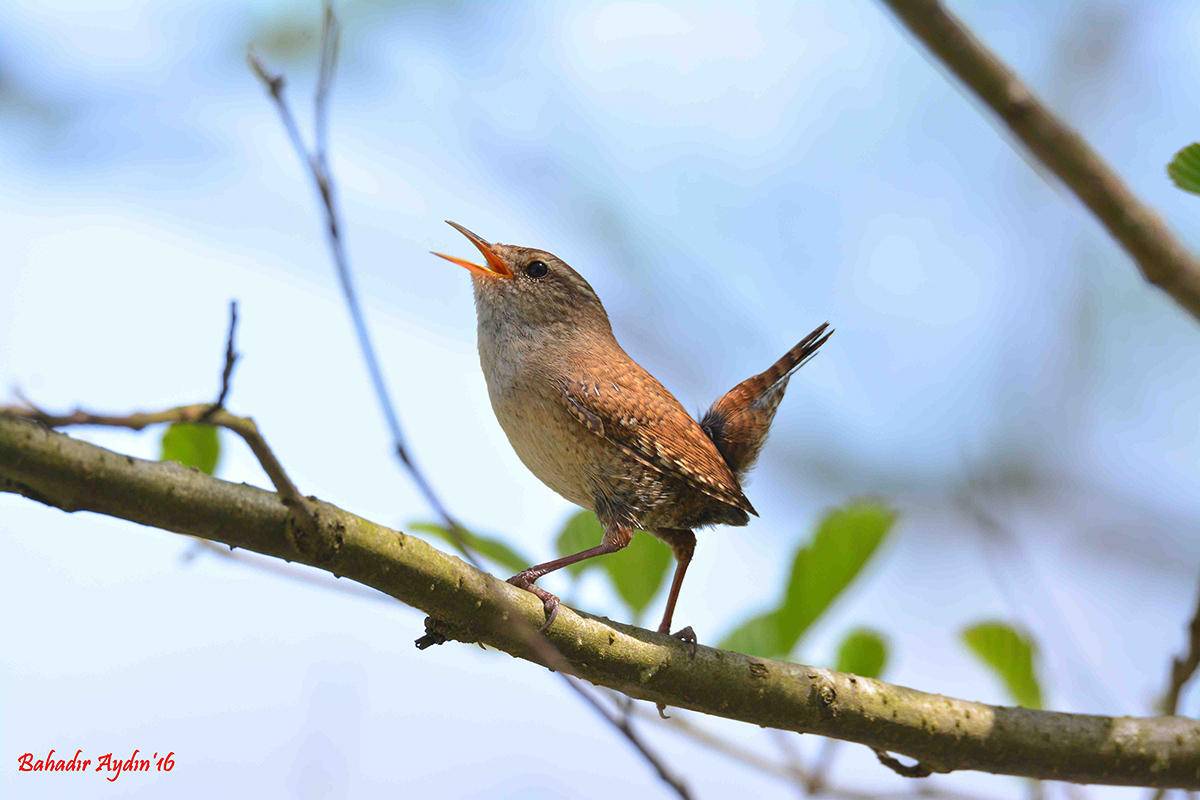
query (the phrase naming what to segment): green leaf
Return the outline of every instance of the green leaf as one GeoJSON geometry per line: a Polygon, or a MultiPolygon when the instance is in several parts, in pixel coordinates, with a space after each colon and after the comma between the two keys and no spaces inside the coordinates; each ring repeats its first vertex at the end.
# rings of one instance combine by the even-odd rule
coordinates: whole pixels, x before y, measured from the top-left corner
{"type": "Polygon", "coordinates": [[[896,512],[879,502],[861,501],[833,511],[824,518],[811,542],[797,550],[783,603],[778,610],[779,644],[785,654],[791,652],[800,638],[856,577],[882,542],[896,518],[896,512]]]}
{"type": "Polygon", "coordinates": [[[667,545],[651,535],[640,531],[635,533],[630,545],[618,552],[600,557],[598,561],[608,574],[616,591],[633,613],[635,623],[639,622],[645,610],[660,588],[673,558],[671,550],[667,545]]]}
{"type": "Polygon", "coordinates": [[[217,429],[213,426],[188,423],[173,423],[164,433],[161,440],[160,460],[177,462],[198,469],[206,474],[213,475],[220,460],[220,446],[217,429]]]}
{"type": "Polygon", "coordinates": [[[877,679],[882,673],[887,661],[887,647],[885,639],[877,632],[869,629],[861,628],[853,631],[843,640],[839,648],[836,665],[836,671],[877,679]]]}
{"type": "Polygon", "coordinates": [[[1193,143],[1177,152],[1167,167],[1167,172],[1178,188],[1196,194],[1200,194],[1200,143],[1193,143]]]}
{"type": "Polygon", "coordinates": [[[771,658],[784,658],[787,654],[781,645],[778,621],[778,611],[770,611],[751,618],[737,628],[719,644],[720,648],[750,655],[771,658]]]}
{"type": "MultiPolygon", "coordinates": [[[[589,511],[579,511],[569,518],[556,539],[555,546],[558,557],[568,556],[599,545],[603,536],[603,528],[593,513],[589,511]]],[[[576,577],[587,569],[601,566],[601,559],[587,559],[564,568],[576,577]]]]}
{"type": "MultiPolygon", "coordinates": [[[[534,564],[529,559],[499,539],[475,534],[460,528],[459,535],[469,548],[493,562],[508,569],[515,574],[534,564]]],[[[412,530],[434,536],[456,547],[458,543],[454,535],[444,526],[429,522],[413,522],[408,527],[412,530]]]]}
{"type": "Polygon", "coordinates": [[[1003,622],[985,622],[971,626],[962,632],[963,640],[970,650],[1001,679],[1010,695],[1017,704],[1032,709],[1040,709],[1042,705],[1041,689],[1034,668],[1036,646],[1032,639],[1003,622]]]}

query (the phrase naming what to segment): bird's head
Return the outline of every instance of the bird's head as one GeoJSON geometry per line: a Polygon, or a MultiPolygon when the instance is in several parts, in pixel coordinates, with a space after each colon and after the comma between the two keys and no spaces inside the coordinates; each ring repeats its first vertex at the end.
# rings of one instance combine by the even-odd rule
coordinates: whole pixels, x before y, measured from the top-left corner
{"type": "Polygon", "coordinates": [[[478,315],[481,323],[505,327],[518,326],[533,334],[548,328],[565,328],[585,331],[600,325],[601,330],[611,331],[607,315],[598,297],[587,281],[558,257],[538,249],[488,242],[469,230],[451,221],[446,221],[471,241],[485,258],[483,266],[454,256],[433,254],[466,268],[471,272],[478,315]]]}

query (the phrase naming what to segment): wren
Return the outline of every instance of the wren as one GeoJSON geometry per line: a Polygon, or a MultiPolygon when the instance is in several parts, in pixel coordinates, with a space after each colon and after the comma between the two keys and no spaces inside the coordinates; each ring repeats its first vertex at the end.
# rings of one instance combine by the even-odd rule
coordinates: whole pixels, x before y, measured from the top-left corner
{"type": "MultiPolygon", "coordinates": [[[[489,242],[449,220],[483,254],[485,265],[438,253],[434,253],[471,271],[478,322],[478,348],[491,404],[498,420],[519,458],[539,479],[565,499],[594,512],[605,530],[600,544],[581,552],[531,567],[508,580],[542,599],[548,628],[558,612],[558,598],[534,584],[540,576],[583,560],[617,551],[628,545],[636,531],[645,531],[666,542],[678,562],[659,631],[668,634],[682,582],[696,545],[693,529],[719,524],[744,526],[755,512],[740,483],[757,459],[791,375],[833,334],[823,323],[765,371],[746,380],[717,400],[698,423],[674,396],[624,351],[615,338],[607,313],[590,284],[562,260],[543,250],[489,242]]],[[[690,627],[674,635],[695,642],[690,627]]]]}

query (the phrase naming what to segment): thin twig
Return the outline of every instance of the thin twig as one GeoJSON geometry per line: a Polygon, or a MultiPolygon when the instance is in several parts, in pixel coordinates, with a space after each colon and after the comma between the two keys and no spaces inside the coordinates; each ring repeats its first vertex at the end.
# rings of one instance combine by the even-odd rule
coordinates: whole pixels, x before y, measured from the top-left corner
{"type": "Polygon", "coordinates": [[[1161,703],[1161,709],[1164,714],[1178,714],[1179,701],[1182,690],[1200,666],[1200,600],[1197,607],[1188,628],[1189,642],[1187,654],[1173,658],[1168,688],[1161,703]]]}
{"type": "Polygon", "coordinates": [[[692,797],[687,785],[668,768],[664,760],[651,749],[633,727],[629,716],[615,714],[607,709],[577,680],[564,674],[563,677],[568,685],[600,715],[623,734],[657,772],[661,780],[670,785],[679,796],[688,800],[692,797]]]}
{"type": "MultiPolygon", "coordinates": [[[[466,539],[464,528],[450,512],[415,461],[405,442],[398,416],[376,355],[354,284],[343,240],[341,217],[337,202],[335,186],[328,163],[328,105],[340,49],[340,25],[328,0],[324,9],[318,78],[314,101],[314,152],[308,150],[284,95],[284,77],[269,72],[252,50],[247,55],[251,69],[267,88],[296,154],[306,166],[325,216],[327,241],[375,393],[392,437],[395,453],[426,500],[440,518],[460,553],[475,567],[483,569],[466,539]]],[[[668,785],[684,798],[690,797],[686,786],[667,769],[665,764],[632,729],[631,725],[612,716],[564,672],[569,663],[540,632],[513,621],[514,632],[556,670],[573,690],[590,703],[597,712],[623,734],[668,785]]],[[[416,643],[422,649],[445,640],[437,631],[431,630],[416,643]]]]}
{"type": "Polygon", "coordinates": [[[800,753],[796,747],[793,738],[794,734],[790,732],[771,730],[770,733],[784,759],[783,766],[791,776],[794,782],[803,795],[815,794],[819,787],[815,784],[813,775],[805,767],[800,753]]]}
{"type": "Polygon", "coordinates": [[[318,77],[314,99],[315,154],[319,160],[322,174],[330,175],[326,158],[328,150],[328,113],[330,96],[334,83],[339,56],[341,34],[340,25],[331,4],[326,3],[323,12],[320,59],[318,77]]]}
{"type": "Polygon", "coordinates": [[[998,114],[1015,135],[1082,200],[1138,265],[1145,279],[1170,294],[1187,311],[1200,320],[1200,262],[1189,252],[1154,211],[1139,200],[1113,170],[1078,133],[1053,114],[1013,72],[936,0],[883,0],[906,26],[961,80],[998,114]]]}
{"type": "Polygon", "coordinates": [[[234,349],[236,328],[238,320],[237,300],[230,300],[230,320],[226,343],[224,366],[221,379],[221,386],[216,400],[197,422],[202,423],[208,422],[212,415],[225,408],[225,403],[231,387],[231,379],[234,368],[239,356],[234,349]]]}
{"type": "Polygon", "coordinates": [[[1038,614],[1052,629],[1047,639],[1057,644],[1064,657],[1070,660],[1076,686],[1084,688],[1101,707],[1117,708],[1121,703],[1100,679],[1093,665],[1086,657],[1086,651],[1075,628],[1067,623],[1056,600],[1049,591],[1035,560],[1015,532],[1002,525],[998,519],[988,511],[978,497],[978,491],[984,484],[968,473],[967,487],[954,498],[955,504],[976,522],[985,565],[997,589],[1018,619],[1027,619],[1038,614]],[[1025,581],[1019,584],[1013,580],[1014,573],[1023,576],[1025,581]],[[1019,562],[1014,571],[1011,566],[1014,560],[1019,562]],[[1002,549],[1006,558],[999,557],[1002,549]]]}
{"type": "MultiPolygon", "coordinates": [[[[737,743],[713,733],[690,721],[689,713],[679,712],[664,720],[644,706],[636,706],[633,713],[639,717],[691,740],[696,743],[751,768],[787,782],[807,793],[810,777],[798,760],[789,759],[790,763],[777,763],[737,743]]],[[[861,790],[827,783],[814,788],[813,793],[822,796],[840,798],[844,800],[880,800],[884,798],[923,797],[950,800],[981,800],[981,798],[944,789],[932,783],[924,783],[910,791],[892,794],[861,790]]],[[[773,731],[784,736],[793,736],[791,732],[773,731]]],[[[823,739],[829,744],[838,744],[837,740],[823,739]]]]}
{"type": "Polygon", "coordinates": [[[124,415],[97,414],[78,408],[67,414],[51,414],[38,407],[18,391],[17,396],[24,405],[14,406],[0,406],[0,415],[30,419],[52,428],[72,426],[91,426],[116,427],[139,431],[150,425],[187,423],[211,425],[233,431],[245,441],[268,476],[284,504],[300,515],[312,533],[319,533],[322,528],[315,506],[299,492],[252,419],[248,417],[238,417],[223,409],[214,411],[211,404],[195,404],[154,412],[136,412],[124,415]]]}
{"type": "MultiPolygon", "coordinates": [[[[360,583],[335,577],[327,572],[297,569],[294,565],[282,563],[277,559],[261,555],[251,551],[234,548],[203,539],[194,539],[198,552],[208,552],[225,560],[239,563],[251,568],[296,581],[303,584],[344,594],[354,597],[385,603],[394,608],[398,602],[394,598],[376,589],[360,583]]],[[[187,561],[193,560],[196,551],[190,550],[182,556],[187,561]]]]}
{"type": "Polygon", "coordinates": [[[831,770],[841,743],[835,739],[825,738],[821,741],[820,749],[809,777],[808,786],[810,793],[819,794],[826,790],[828,783],[828,776],[831,770]]]}
{"type": "Polygon", "coordinates": [[[326,239],[372,386],[391,436],[395,453],[428,503],[450,533],[459,552],[476,567],[481,567],[463,536],[465,529],[450,512],[416,462],[407,446],[400,422],[371,339],[355,286],[343,240],[341,219],[334,182],[328,167],[327,145],[328,105],[339,50],[340,26],[330,4],[326,3],[318,74],[315,148],[310,153],[284,94],[285,78],[269,71],[252,49],[247,52],[247,60],[251,69],[267,89],[294,150],[308,172],[325,218],[326,239]]]}

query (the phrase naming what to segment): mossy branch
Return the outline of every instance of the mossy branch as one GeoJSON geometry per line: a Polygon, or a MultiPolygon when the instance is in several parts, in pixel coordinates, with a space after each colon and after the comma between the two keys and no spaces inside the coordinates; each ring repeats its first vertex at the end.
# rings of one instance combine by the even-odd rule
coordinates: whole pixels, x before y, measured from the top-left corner
{"type": "MultiPolygon", "coordinates": [[[[999,707],[949,698],[809,666],[750,657],[701,646],[696,651],[670,637],[564,609],[547,636],[579,677],[639,699],[779,729],[815,733],[914,758],[933,773],[969,769],[1026,777],[1085,783],[1200,789],[1200,721],[1175,716],[1154,718],[1107,717],[999,707]]],[[[536,663],[542,660],[504,615],[519,614],[532,626],[542,621],[542,605],[535,598],[417,539],[314,500],[327,535],[299,540],[299,551],[289,542],[289,510],[276,493],[216,479],[176,464],[140,460],[71,438],[32,421],[0,416],[0,488],[66,511],[91,511],[311,565],[376,588],[431,615],[440,634],[465,642],[480,642],[536,663]]]]}

